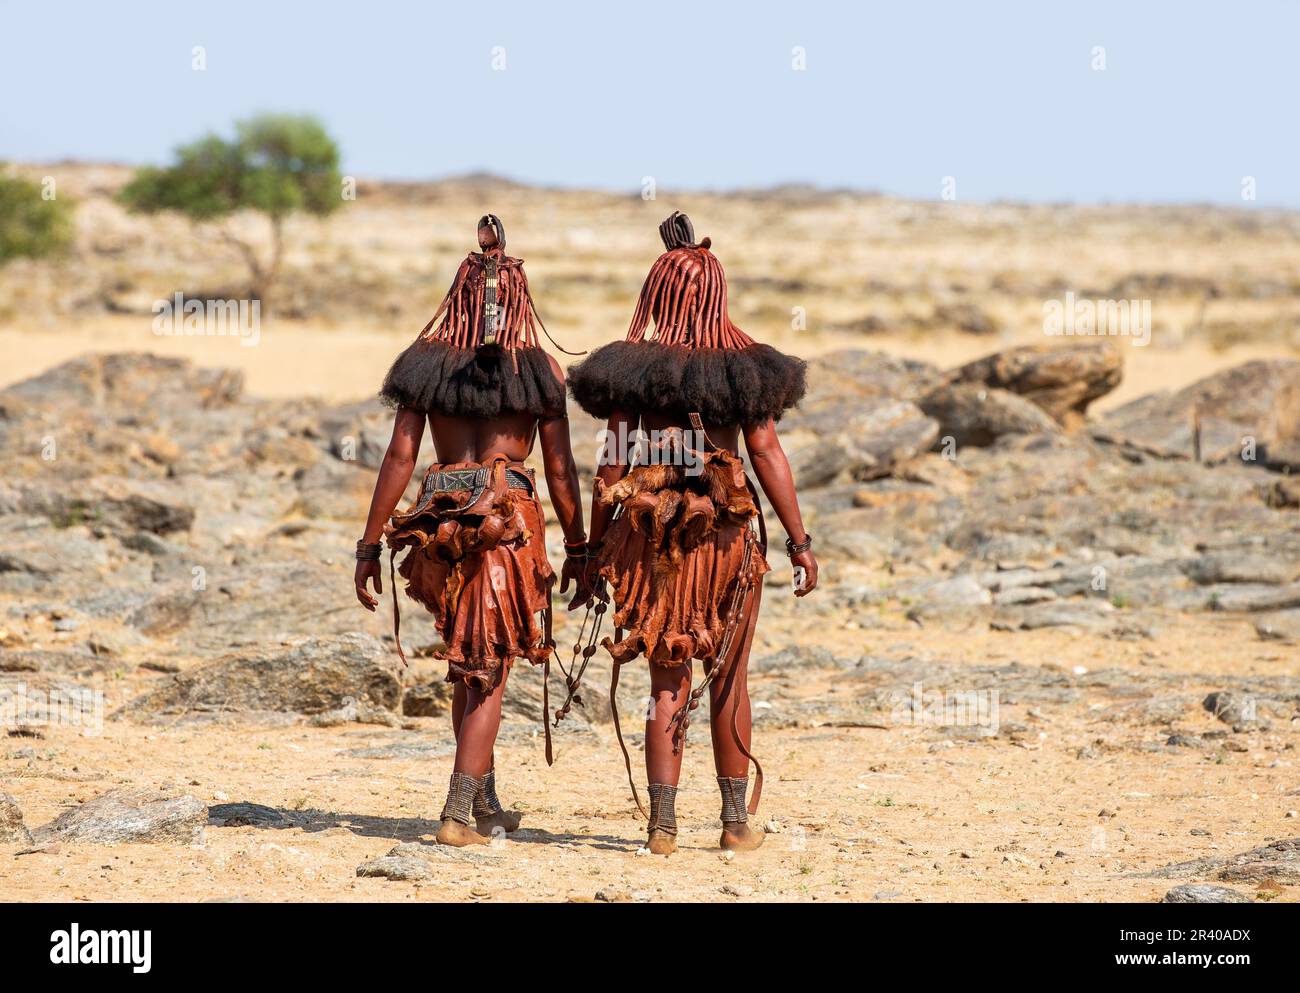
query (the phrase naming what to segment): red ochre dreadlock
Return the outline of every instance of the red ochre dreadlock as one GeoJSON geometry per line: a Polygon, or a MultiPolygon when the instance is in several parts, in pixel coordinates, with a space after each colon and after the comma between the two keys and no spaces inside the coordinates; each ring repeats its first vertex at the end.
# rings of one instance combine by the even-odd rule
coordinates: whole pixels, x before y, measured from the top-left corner
{"type": "Polygon", "coordinates": [[[499,248],[480,253],[471,253],[461,264],[450,288],[438,310],[419,336],[428,341],[440,341],[457,348],[473,348],[479,346],[484,321],[485,287],[489,259],[496,263],[498,323],[496,345],[507,351],[540,347],[537,332],[539,321],[521,259],[507,257],[499,248]]]}
{"type": "Polygon", "coordinates": [[[659,228],[666,250],[653,264],[643,285],[627,336],[629,342],[651,341],[667,345],[682,345],[701,348],[741,349],[754,344],[754,340],[730,321],[727,303],[727,282],[724,270],[710,250],[710,238],[694,245],[692,225],[686,215],[676,211],[659,228]],[[654,333],[648,339],[646,333],[653,322],[654,333]]]}
{"type": "Polygon", "coordinates": [[[688,216],[675,211],[658,229],[666,251],[655,260],[642,287],[625,340],[609,342],[569,369],[568,384],[572,396],[589,415],[605,419],[616,413],[660,413],[675,416],[698,412],[707,424],[754,424],[776,418],[799,401],[805,390],[805,365],[801,360],[751,338],[729,319],[727,279],[707,237],[697,244],[688,216]]]}
{"type": "Polygon", "coordinates": [[[564,389],[538,339],[538,328],[550,338],[533,302],[522,260],[505,255],[504,227],[495,215],[487,214],[479,220],[479,252],[471,252],[460,265],[450,287],[434,315],[407,349],[396,358],[386,377],[379,396],[387,405],[453,416],[486,418],[514,412],[553,417],[564,411],[564,389]]]}

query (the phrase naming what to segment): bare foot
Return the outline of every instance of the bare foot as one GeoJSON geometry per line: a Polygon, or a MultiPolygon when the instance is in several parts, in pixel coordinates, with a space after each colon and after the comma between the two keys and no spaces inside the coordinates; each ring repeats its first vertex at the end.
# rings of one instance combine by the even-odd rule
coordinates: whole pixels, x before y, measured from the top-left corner
{"type": "Polygon", "coordinates": [[[467,825],[453,819],[449,818],[443,821],[436,835],[437,843],[457,847],[463,847],[473,844],[488,844],[491,839],[473,830],[467,825]]]}
{"type": "Polygon", "coordinates": [[[523,813],[515,811],[503,810],[490,815],[475,818],[475,827],[480,834],[492,836],[499,830],[511,834],[519,828],[523,813]]]}
{"type": "Polygon", "coordinates": [[[747,823],[743,822],[724,827],[720,839],[720,847],[725,850],[738,851],[750,851],[758,848],[763,844],[765,837],[764,832],[753,830],[747,823]]]}
{"type": "Polygon", "coordinates": [[[676,835],[657,830],[649,832],[647,843],[648,850],[653,854],[666,856],[674,853],[677,849],[676,835]]]}

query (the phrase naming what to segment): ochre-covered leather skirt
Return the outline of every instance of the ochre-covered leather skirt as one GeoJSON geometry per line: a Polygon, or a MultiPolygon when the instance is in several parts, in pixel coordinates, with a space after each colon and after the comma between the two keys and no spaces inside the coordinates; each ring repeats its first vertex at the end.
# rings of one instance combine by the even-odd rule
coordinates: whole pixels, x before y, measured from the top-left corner
{"type": "Polygon", "coordinates": [[[427,470],[419,496],[410,508],[394,515],[387,536],[391,548],[410,547],[397,571],[407,581],[406,594],[432,612],[445,645],[433,655],[448,662],[448,682],[463,681],[487,693],[499,683],[505,670],[516,657],[544,664],[552,650],[545,621],[554,574],[545,552],[544,519],[531,472],[520,463],[499,458],[491,462],[435,464],[427,470]]]}
{"type": "Polygon", "coordinates": [[[599,500],[622,509],[606,533],[598,569],[610,586],[615,608],[614,623],[624,637],[602,641],[618,665],[644,654],[653,664],[676,666],[694,659],[711,661],[720,647],[732,593],[746,561],[746,544],[751,543],[747,568],[755,583],[769,568],[750,525],[759,512],[745,476],[742,459],[721,448],[699,455],[702,470],[692,476],[683,465],[659,464],[637,466],[612,487],[597,483],[599,500]]]}

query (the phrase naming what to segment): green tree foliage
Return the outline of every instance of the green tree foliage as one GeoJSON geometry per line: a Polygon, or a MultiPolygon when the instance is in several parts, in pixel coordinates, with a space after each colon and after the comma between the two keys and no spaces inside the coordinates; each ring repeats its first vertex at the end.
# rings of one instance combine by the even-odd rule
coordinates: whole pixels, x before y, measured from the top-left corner
{"type": "Polygon", "coordinates": [[[67,250],[73,239],[73,210],[66,201],[44,198],[44,187],[38,183],[18,177],[0,175],[0,265],[19,257],[40,258],[59,254],[67,250]]]}
{"type": "Polygon", "coordinates": [[[323,217],[343,205],[338,147],[319,122],[308,116],[264,115],[237,123],[233,141],[211,134],[176,150],[176,159],[170,166],[141,168],[118,197],[130,210],[145,213],[175,211],[198,223],[216,222],[215,235],[239,251],[251,271],[254,296],[264,299],[279,270],[283,249],[283,221],[295,211],[323,217]],[[235,236],[218,223],[241,210],[253,210],[268,216],[273,243],[269,260],[261,260],[251,244],[235,236]]]}

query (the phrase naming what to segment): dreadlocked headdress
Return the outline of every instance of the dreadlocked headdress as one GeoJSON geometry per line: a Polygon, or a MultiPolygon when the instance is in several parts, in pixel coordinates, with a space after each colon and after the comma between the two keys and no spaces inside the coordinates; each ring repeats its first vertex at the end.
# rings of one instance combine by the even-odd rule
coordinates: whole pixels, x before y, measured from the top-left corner
{"type": "Polygon", "coordinates": [[[679,415],[697,411],[706,422],[718,424],[749,424],[777,418],[802,398],[805,390],[805,363],[753,340],[732,322],[727,311],[727,280],[707,237],[697,244],[689,217],[676,211],[659,228],[666,251],[655,261],[644,283],[625,341],[606,344],[569,370],[569,386],[576,401],[590,414],[605,419],[615,410],[650,411],[679,415]]]}
{"type": "Polygon", "coordinates": [[[399,355],[387,374],[379,396],[387,405],[455,416],[490,417],[506,413],[528,413],[539,417],[564,411],[564,391],[538,342],[537,327],[545,331],[532,299],[522,260],[504,255],[505,233],[499,217],[488,213],[479,222],[481,252],[471,252],[462,263],[441,306],[413,343],[399,355]]]}

